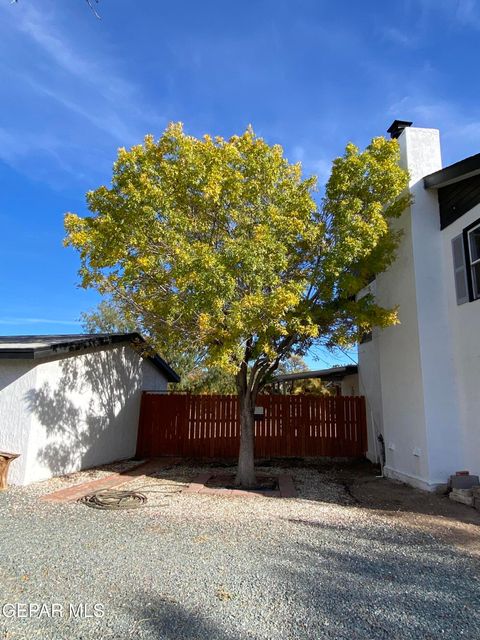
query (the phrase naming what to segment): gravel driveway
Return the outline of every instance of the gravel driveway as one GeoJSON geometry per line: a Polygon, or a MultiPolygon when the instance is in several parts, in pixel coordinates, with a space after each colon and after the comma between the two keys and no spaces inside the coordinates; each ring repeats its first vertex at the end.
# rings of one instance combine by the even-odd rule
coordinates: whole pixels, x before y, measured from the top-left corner
{"type": "Polygon", "coordinates": [[[451,505],[445,497],[431,496],[376,477],[370,468],[312,467],[267,468],[268,473],[292,473],[300,496],[296,499],[223,497],[179,493],[179,489],[206,468],[178,467],[165,470],[158,477],[137,479],[130,486],[144,491],[150,497],[146,507],[126,512],[103,512],[78,504],[54,504],[38,501],[38,496],[49,489],[48,482],[0,493],[0,526],[1,554],[0,575],[1,605],[20,603],[16,617],[8,617],[13,609],[5,606],[0,614],[0,638],[37,640],[137,638],[179,640],[221,640],[306,638],[350,640],[480,638],[480,520],[475,511],[461,505],[451,505]],[[25,603],[45,604],[44,610],[25,618],[25,603]]]}

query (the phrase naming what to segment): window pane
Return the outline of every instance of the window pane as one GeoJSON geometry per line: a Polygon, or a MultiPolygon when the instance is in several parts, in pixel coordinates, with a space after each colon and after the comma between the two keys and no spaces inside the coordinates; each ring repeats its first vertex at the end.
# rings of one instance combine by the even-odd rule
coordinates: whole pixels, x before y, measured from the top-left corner
{"type": "Polygon", "coordinates": [[[475,298],[480,298],[480,262],[472,266],[472,275],[473,293],[475,298]]]}
{"type": "Polygon", "coordinates": [[[480,259],[480,227],[478,227],[474,229],[469,233],[470,244],[471,261],[475,261],[480,259]]]}

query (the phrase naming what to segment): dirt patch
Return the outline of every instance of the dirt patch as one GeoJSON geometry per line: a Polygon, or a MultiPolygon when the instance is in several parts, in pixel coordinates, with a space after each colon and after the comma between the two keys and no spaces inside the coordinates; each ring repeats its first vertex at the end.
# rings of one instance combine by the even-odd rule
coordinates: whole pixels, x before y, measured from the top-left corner
{"type": "MultiPolygon", "coordinates": [[[[205,483],[205,487],[215,488],[234,489],[238,489],[238,487],[235,483],[235,475],[231,474],[217,474],[211,476],[205,483]]],[[[277,491],[279,487],[278,482],[278,477],[272,476],[266,476],[258,474],[257,473],[255,486],[245,490],[248,491],[277,491]]]]}
{"type": "Polygon", "coordinates": [[[396,521],[399,526],[412,527],[441,539],[480,558],[480,512],[470,507],[450,501],[446,494],[437,494],[416,489],[406,484],[378,476],[378,470],[371,466],[356,468],[355,474],[344,470],[335,475],[354,500],[356,505],[396,521]]]}
{"type": "Polygon", "coordinates": [[[226,473],[220,469],[216,474],[213,469],[199,474],[193,480],[183,491],[186,494],[200,494],[210,496],[237,497],[289,498],[297,498],[297,491],[292,476],[288,474],[283,473],[272,475],[259,473],[258,468],[256,473],[257,482],[256,486],[249,489],[239,488],[235,483],[235,473],[226,473]]]}

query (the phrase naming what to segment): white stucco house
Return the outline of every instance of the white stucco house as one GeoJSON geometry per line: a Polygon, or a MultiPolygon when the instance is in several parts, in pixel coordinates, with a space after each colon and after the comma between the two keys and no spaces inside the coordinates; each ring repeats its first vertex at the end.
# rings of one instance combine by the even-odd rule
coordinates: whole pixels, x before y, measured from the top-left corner
{"type": "Polygon", "coordinates": [[[138,333],[128,334],[110,334],[0,337],[0,451],[21,455],[11,463],[8,479],[9,483],[22,485],[101,464],[131,457],[135,454],[141,395],[143,390],[165,391],[169,382],[178,382],[179,378],[175,371],[156,354],[146,355],[144,340],[138,333]]]}
{"type": "Polygon", "coordinates": [[[366,397],[369,428],[369,457],[378,459],[381,454],[377,435],[383,434],[385,449],[385,474],[429,491],[447,481],[449,475],[459,470],[468,470],[472,473],[480,473],[480,153],[442,169],[439,130],[413,127],[409,122],[395,121],[388,131],[400,144],[402,165],[408,169],[410,175],[409,188],[415,201],[394,224],[404,231],[396,262],[358,295],[371,292],[382,306],[398,306],[400,324],[381,330],[375,329],[366,341],[359,345],[359,388],[366,397]]]}

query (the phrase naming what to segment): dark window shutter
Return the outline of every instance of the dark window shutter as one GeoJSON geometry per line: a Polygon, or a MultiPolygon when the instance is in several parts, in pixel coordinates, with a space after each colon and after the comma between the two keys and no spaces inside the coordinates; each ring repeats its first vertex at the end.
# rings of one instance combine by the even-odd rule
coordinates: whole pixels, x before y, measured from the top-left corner
{"type": "Polygon", "coordinates": [[[469,302],[465,255],[464,250],[463,235],[459,235],[452,240],[453,263],[457,303],[459,305],[469,302]]]}

